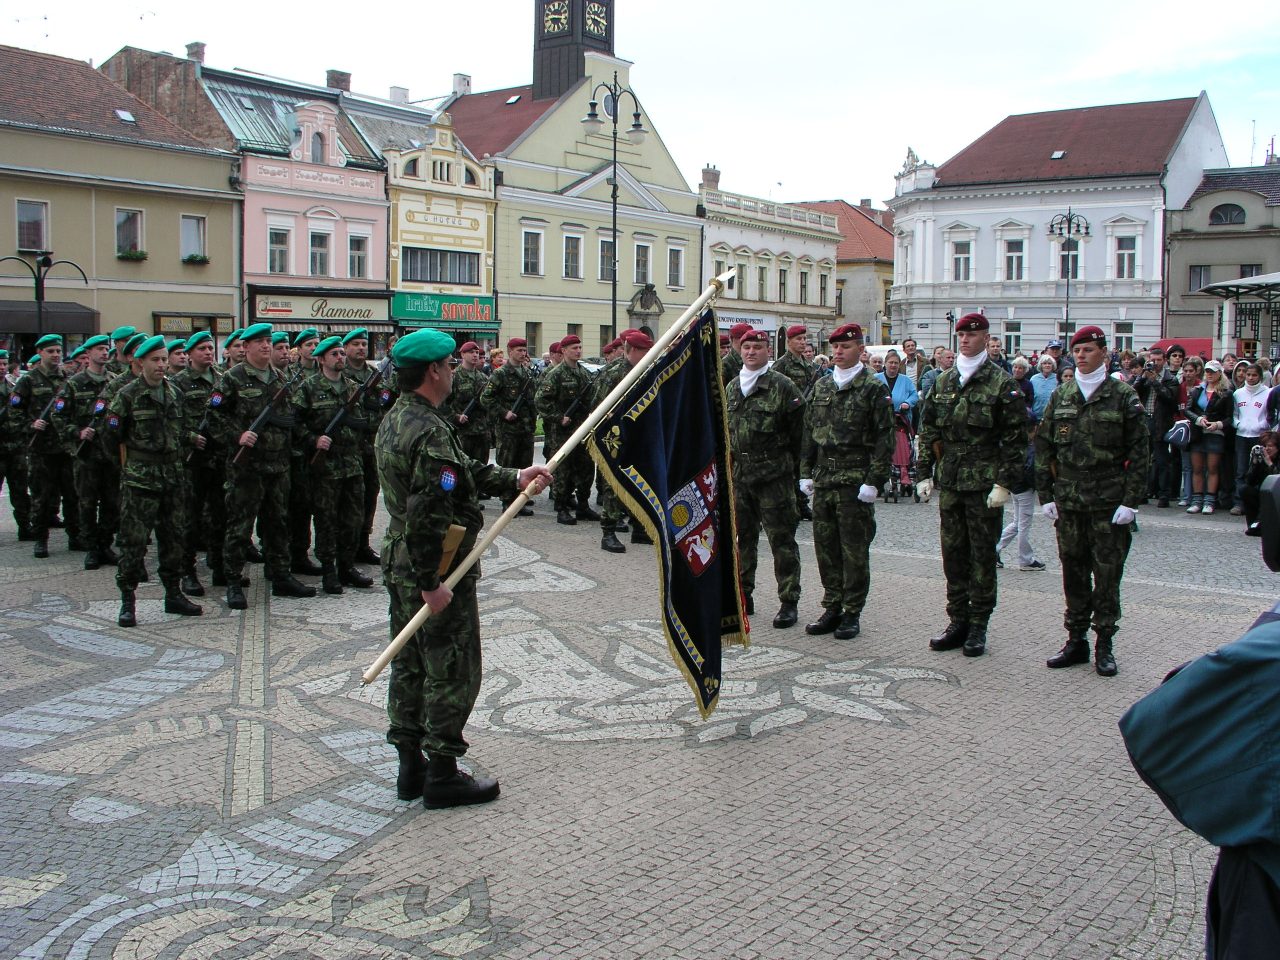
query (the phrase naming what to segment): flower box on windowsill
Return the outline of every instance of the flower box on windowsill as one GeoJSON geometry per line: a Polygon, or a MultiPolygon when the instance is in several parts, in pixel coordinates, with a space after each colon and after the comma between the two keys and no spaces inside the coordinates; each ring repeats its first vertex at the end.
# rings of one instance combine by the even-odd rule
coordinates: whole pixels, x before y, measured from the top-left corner
{"type": "Polygon", "coordinates": [[[202,254],[191,254],[182,258],[183,264],[198,265],[206,265],[210,263],[210,258],[202,254]]]}
{"type": "Polygon", "coordinates": [[[144,250],[131,250],[127,251],[121,251],[117,253],[118,260],[133,261],[144,261],[148,259],[148,253],[144,250]]]}

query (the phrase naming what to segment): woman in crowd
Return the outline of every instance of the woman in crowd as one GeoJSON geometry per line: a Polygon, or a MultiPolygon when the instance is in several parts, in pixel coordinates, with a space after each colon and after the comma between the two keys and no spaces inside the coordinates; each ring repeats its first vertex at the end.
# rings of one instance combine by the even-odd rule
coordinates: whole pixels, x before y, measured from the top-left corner
{"type": "Polygon", "coordinates": [[[913,411],[918,402],[918,394],[910,376],[901,375],[901,359],[897,351],[891,350],[884,356],[883,370],[875,376],[888,387],[895,415],[905,416],[910,420],[913,411]]]}
{"type": "Polygon", "coordinates": [[[1011,362],[1011,372],[1023,394],[1029,417],[1033,409],[1035,396],[1034,387],[1029,376],[1031,368],[1030,362],[1024,356],[1018,355],[1011,362]]]}
{"type": "Polygon", "coordinates": [[[1038,365],[1038,372],[1029,378],[1033,389],[1033,399],[1031,415],[1033,421],[1039,422],[1052,394],[1059,384],[1056,369],[1056,363],[1051,356],[1046,355],[1040,358],[1038,365]]]}
{"type": "MultiPolygon", "coordinates": [[[[1178,390],[1179,403],[1175,420],[1194,420],[1187,406],[1189,394],[1199,385],[1202,378],[1204,361],[1198,355],[1184,358],[1180,368],[1178,390]]],[[[1181,495],[1177,505],[1185,508],[1189,506],[1192,500],[1191,463],[1191,454],[1189,450],[1182,450],[1181,455],[1182,472],[1181,495]]]]}
{"type": "Polygon", "coordinates": [[[1250,536],[1260,536],[1259,524],[1260,488],[1266,477],[1280,472],[1280,439],[1275,432],[1266,431],[1258,439],[1258,444],[1251,448],[1248,457],[1248,466],[1245,472],[1242,494],[1243,510],[1246,522],[1246,534],[1250,536]]]}
{"type": "Polygon", "coordinates": [[[1214,513],[1219,483],[1219,470],[1225,445],[1224,432],[1226,424],[1233,419],[1233,398],[1219,362],[1211,361],[1204,366],[1204,382],[1191,389],[1188,394],[1187,413],[1192,422],[1192,440],[1190,451],[1192,491],[1186,513],[1214,513]]]}
{"type": "Polygon", "coordinates": [[[1234,414],[1235,436],[1234,464],[1235,468],[1234,500],[1231,510],[1232,515],[1240,516],[1244,511],[1243,497],[1251,452],[1267,429],[1267,401],[1269,390],[1262,382],[1262,369],[1259,364],[1242,361],[1246,368],[1243,375],[1244,385],[1234,391],[1234,414]]]}
{"type": "Polygon", "coordinates": [[[1060,386],[1075,380],[1075,370],[1073,365],[1064,366],[1059,373],[1060,386]]]}

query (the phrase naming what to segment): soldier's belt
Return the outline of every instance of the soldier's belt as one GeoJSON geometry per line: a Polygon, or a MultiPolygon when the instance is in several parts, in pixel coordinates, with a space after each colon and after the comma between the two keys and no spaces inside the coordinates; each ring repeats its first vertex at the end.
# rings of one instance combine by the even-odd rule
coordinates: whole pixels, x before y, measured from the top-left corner
{"type": "Polygon", "coordinates": [[[870,454],[848,454],[850,455],[838,456],[818,455],[815,459],[815,465],[837,468],[863,468],[870,465],[870,454]]]}
{"type": "Polygon", "coordinates": [[[1074,469],[1066,467],[1059,463],[1056,470],[1056,479],[1074,481],[1100,481],[1121,478],[1125,473],[1120,470],[1101,472],[1095,469],[1074,469]]]}
{"type": "Polygon", "coordinates": [[[178,462],[178,451],[166,452],[156,452],[141,450],[130,447],[127,451],[127,459],[131,462],[152,465],[158,465],[173,464],[178,462]]]}

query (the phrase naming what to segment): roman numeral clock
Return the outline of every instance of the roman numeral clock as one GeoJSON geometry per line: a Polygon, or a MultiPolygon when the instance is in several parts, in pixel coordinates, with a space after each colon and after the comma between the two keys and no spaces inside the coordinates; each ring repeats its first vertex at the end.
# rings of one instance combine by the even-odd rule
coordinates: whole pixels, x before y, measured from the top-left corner
{"type": "Polygon", "coordinates": [[[584,54],[586,50],[594,50],[613,55],[613,0],[535,0],[534,63],[533,98],[560,97],[585,75],[584,54]]]}

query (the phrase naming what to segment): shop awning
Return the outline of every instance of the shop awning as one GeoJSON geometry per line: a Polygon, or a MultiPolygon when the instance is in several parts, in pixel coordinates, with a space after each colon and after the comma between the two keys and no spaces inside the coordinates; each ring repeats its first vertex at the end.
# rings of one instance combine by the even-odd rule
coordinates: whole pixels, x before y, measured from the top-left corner
{"type": "Polygon", "coordinates": [[[1213,295],[1224,299],[1236,299],[1244,297],[1264,301],[1270,309],[1280,298],[1280,273],[1273,273],[1241,279],[1221,281],[1210,284],[1195,292],[1213,295]]]}
{"type": "MultiPolygon", "coordinates": [[[[93,335],[99,332],[99,311],[75,302],[45,301],[43,307],[43,333],[76,334],[93,335]]],[[[34,334],[38,332],[35,300],[0,300],[0,329],[12,334],[34,334]]]]}

